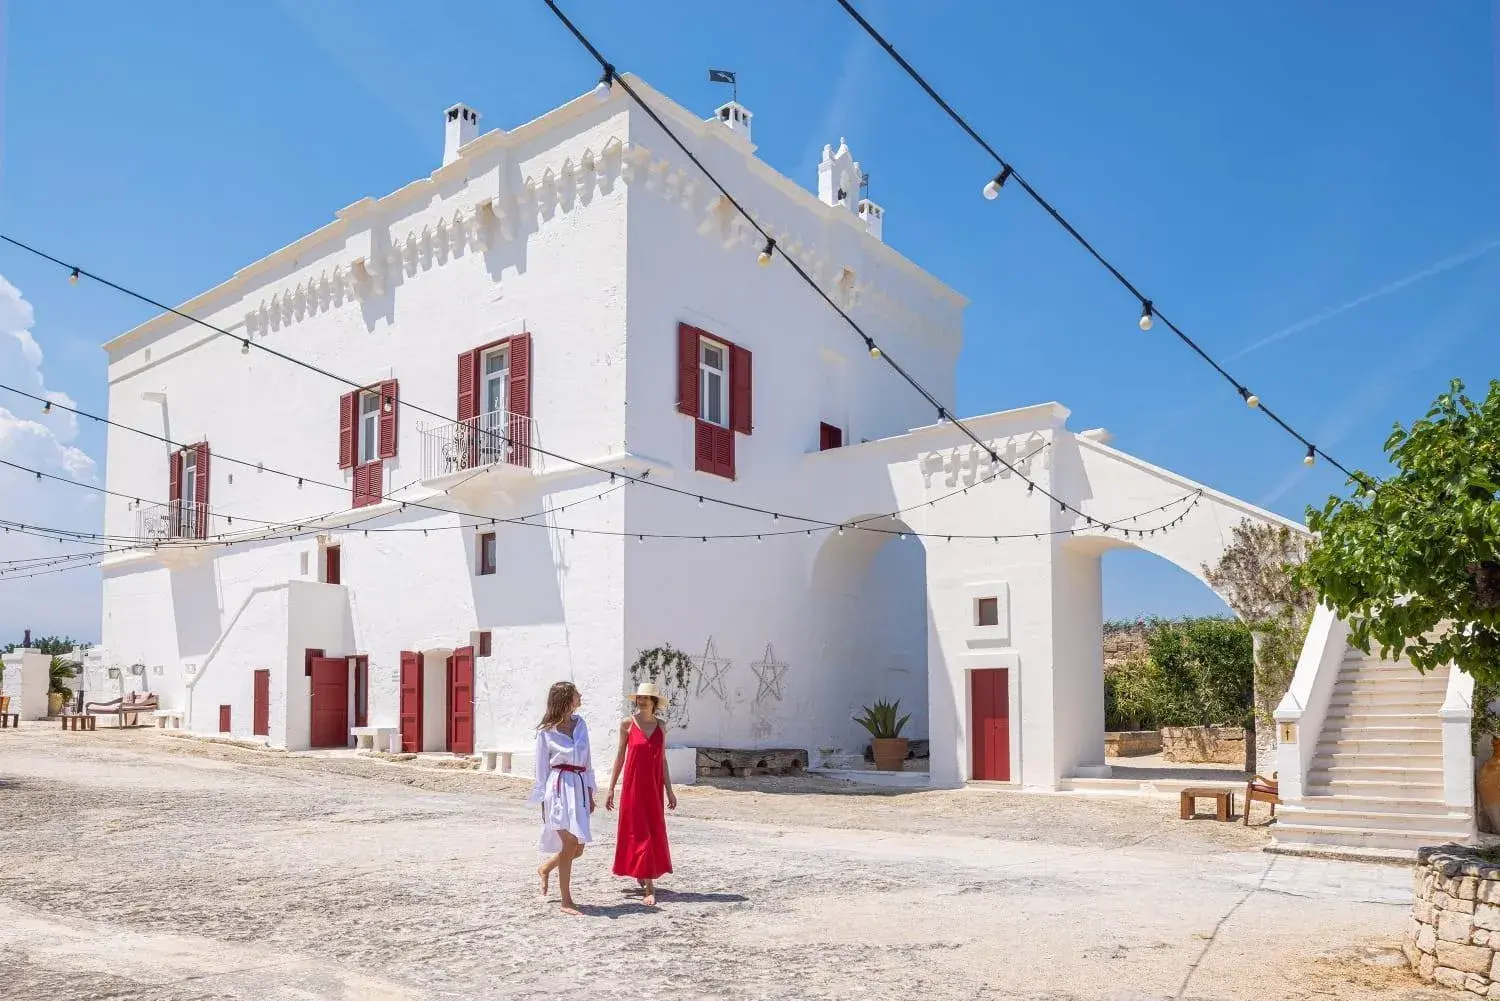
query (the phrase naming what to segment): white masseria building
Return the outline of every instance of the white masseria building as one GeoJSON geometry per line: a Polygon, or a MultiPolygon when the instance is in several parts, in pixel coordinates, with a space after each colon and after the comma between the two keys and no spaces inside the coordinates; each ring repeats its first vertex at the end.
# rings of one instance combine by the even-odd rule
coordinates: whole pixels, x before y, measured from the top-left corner
{"type": "MultiPolygon", "coordinates": [[[[180,308],[234,336],[164,314],[109,342],[110,418],[190,445],[182,451],[112,428],[108,469],[109,498],[105,532],[163,544],[105,561],[103,647],[193,729],[295,749],[348,745],[355,726],[392,726],[410,751],[525,750],[550,683],[573,679],[597,740],[608,740],[639,652],[668,644],[694,657],[672,739],[683,746],[805,749],[815,765],[862,753],[868,736],[850,718],[875,699],[900,700],[915,738],[929,738],[933,783],[987,780],[1047,788],[1109,773],[1104,762],[1100,556],[1114,546],[1145,548],[1201,577],[1240,520],[1276,517],[1112,449],[1104,431],[1071,432],[1066,407],[1048,402],[965,421],[989,445],[1084,516],[1046,500],[984,454],[893,373],[781,260],[757,267],[761,242],[664,134],[617,89],[606,101],[585,96],[512,130],[479,131],[479,113],[459,104],[445,112],[442,164],[396,192],[341,208],[331,223],[236,273],[180,308]],[[361,391],[242,344],[268,346],[353,380],[361,391]],[[696,500],[699,495],[782,512],[778,518],[696,500]],[[686,496],[610,478],[611,470],[681,489],[686,496]]],[[[951,408],[966,300],[883,242],[884,209],[858,197],[861,170],[843,144],[826,150],[812,192],[756,159],[749,111],[732,102],[705,121],[633,78],[632,83],[793,258],[920,382],[951,408]]]]}

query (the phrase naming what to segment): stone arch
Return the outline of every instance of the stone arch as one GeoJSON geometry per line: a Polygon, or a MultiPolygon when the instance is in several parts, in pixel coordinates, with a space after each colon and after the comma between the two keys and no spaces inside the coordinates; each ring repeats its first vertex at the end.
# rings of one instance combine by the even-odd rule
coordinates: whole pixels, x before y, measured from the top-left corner
{"type": "Polygon", "coordinates": [[[869,735],[851,719],[862,707],[878,700],[901,702],[901,712],[912,714],[903,736],[924,741],[928,735],[928,617],[926,552],[922,540],[900,519],[865,514],[846,520],[845,524],[865,523],[874,531],[853,528],[827,534],[813,557],[810,574],[807,636],[817,681],[807,710],[816,717],[811,731],[820,742],[811,752],[834,750],[838,755],[862,755],[869,735]]]}

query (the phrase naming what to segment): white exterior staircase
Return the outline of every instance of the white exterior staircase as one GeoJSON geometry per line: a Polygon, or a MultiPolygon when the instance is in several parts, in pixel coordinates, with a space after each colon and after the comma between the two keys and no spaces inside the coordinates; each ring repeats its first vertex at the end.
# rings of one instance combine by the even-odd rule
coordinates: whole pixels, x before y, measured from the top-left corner
{"type": "Polygon", "coordinates": [[[1473,840],[1475,832],[1472,786],[1473,761],[1469,738],[1471,679],[1447,668],[1423,675],[1407,662],[1386,661],[1347,646],[1347,629],[1321,609],[1301,658],[1291,690],[1277,712],[1282,806],[1278,808],[1273,844],[1279,849],[1316,849],[1411,853],[1421,846],[1473,840]]]}

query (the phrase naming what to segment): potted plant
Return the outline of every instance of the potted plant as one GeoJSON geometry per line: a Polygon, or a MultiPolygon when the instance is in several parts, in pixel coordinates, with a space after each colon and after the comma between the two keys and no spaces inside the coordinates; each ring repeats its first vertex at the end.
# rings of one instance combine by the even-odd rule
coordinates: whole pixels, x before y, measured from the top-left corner
{"type": "Polygon", "coordinates": [[[60,657],[53,657],[49,669],[48,716],[56,716],[60,714],[66,702],[74,694],[67,682],[77,674],[77,665],[60,657]]]}
{"type": "Polygon", "coordinates": [[[873,707],[863,707],[863,715],[854,717],[854,721],[864,727],[872,736],[871,743],[875,769],[883,771],[902,771],[909,748],[909,742],[901,734],[911,715],[899,715],[899,700],[894,703],[877,701],[873,707]]]}

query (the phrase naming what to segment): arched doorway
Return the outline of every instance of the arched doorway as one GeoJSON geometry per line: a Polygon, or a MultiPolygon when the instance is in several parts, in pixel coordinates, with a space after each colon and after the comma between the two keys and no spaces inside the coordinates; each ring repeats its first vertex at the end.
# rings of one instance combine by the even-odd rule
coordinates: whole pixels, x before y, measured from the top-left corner
{"type": "Polygon", "coordinates": [[[862,758],[871,737],[853,718],[876,701],[899,702],[901,715],[911,714],[902,735],[913,741],[920,757],[928,735],[928,629],[926,553],[922,542],[903,521],[883,517],[878,522],[852,518],[845,524],[866,523],[868,528],[829,533],[813,560],[808,613],[812,660],[816,664],[815,689],[806,710],[815,716],[811,732],[820,735],[813,757],[852,765],[862,758]]]}

